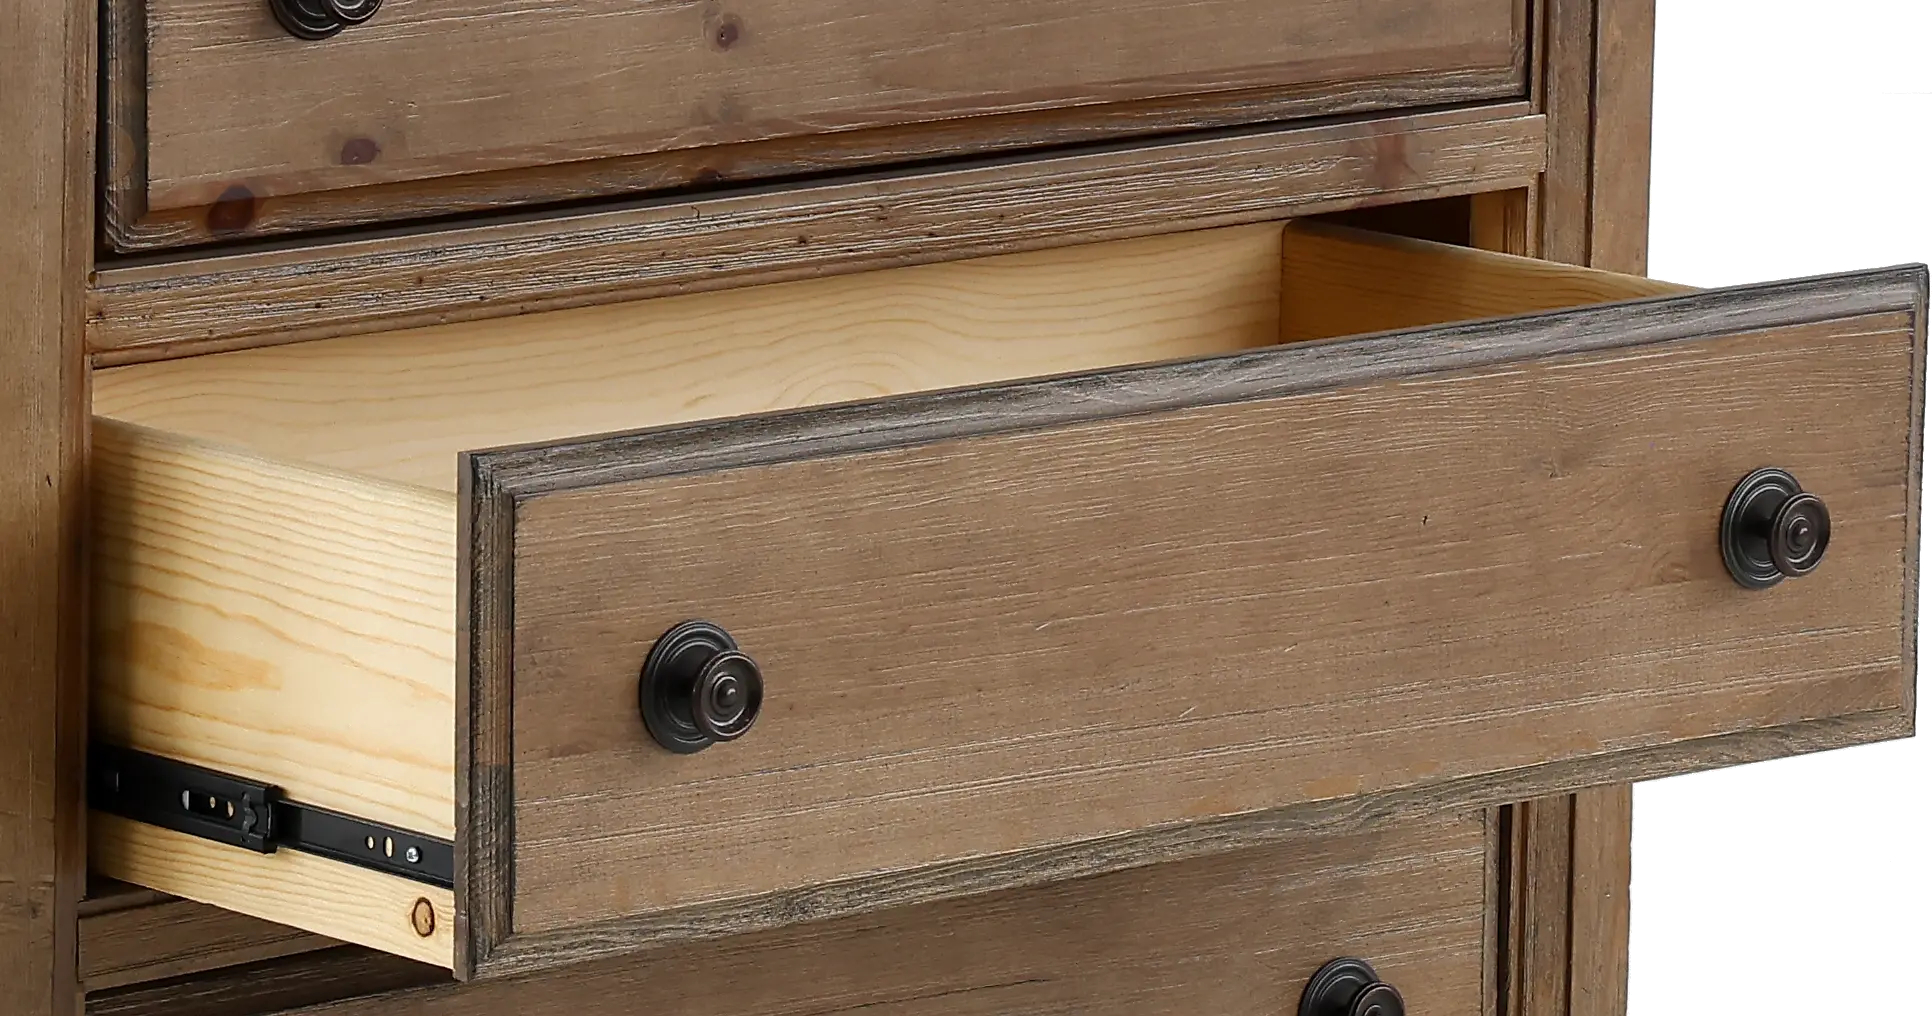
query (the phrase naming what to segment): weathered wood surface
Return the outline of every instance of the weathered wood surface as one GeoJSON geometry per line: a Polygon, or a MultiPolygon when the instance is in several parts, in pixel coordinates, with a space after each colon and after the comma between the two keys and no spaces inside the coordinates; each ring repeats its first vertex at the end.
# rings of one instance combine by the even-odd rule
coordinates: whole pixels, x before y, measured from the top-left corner
{"type": "Polygon", "coordinates": [[[941,170],[890,173],[799,188],[752,190],[705,199],[666,198],[626,208],[335,243],[108,268],[98,274],[89,304],[89,347],[106,363],[714,289],[1281,218],[1521,185],[1543,170],[1543,119],[1506,106],[1305,127],[1249,129],[1201,139],[964,164],[941,170]]]}
{"type": "MultiPolygon", "coordinates": [[[[1131,845],[1042,849],[1425,783],[1444,793],[1520,767],[1582,787],[1619,778],[1684,742],[1789,730],[1831,715],[1898,731],[1912,675],[1901,645],[1907,493],[1925,273],[1915,269],[1719,292],[1328,346],[1291,345],[1244,356],[489,454],[474,461],[469,532],[472,672],[464,767],[471,923],[482,923],[480,965],[496,971],[546,965],[709,929],[714,934],[815,912],[1048,877],[1167,856],[1131,845]],[[651,638],[689,615],[720,620],[765,661],[777,713],[753,739],[690,760],[658,755],[620,719],[651,638]],[[1868,544],[1839,543],[1840,569],[1773,599],[1740,597],[1709,546],[1708,519],[1736,479],[1773,452],[1836,494],[1868,544]],[[1348,708],[1386,664],[1390,682],[1423,666],[1441,716],[1424,739],[1430,771],[1405,774],[1348,708]],[[1296,504],[1324,505],[1328,521],[1301,539],[1344,541],[1310,559],[1250,524],[1254,517],[1302,518],[1296,504]],[[1352,589],[1358,565],[1373,603],[1401,600],[1403,624],[1383,632],[1370,602],[1332,594],[1303,604],[1297,589],[1352,589]],[[677,802],[678,825],[614,823],[640,794],[677,802]],[[1325,669],[1359,627],[1384,649],[1340,679],[1325,669]],[[1195,673],[1207,651],[1230,692],[1201,714],[1195,673]],[[724,851],[732,864],[665,868],[647,859],[724,851]],[[1602,489],[1644,490],[1642,529],[1602,489]],[[1261,767],[1206,797],[1202,772],[1261,767]],[[1446,637],[1460,652],[1402,662],[1404,640],[1439,649],[1446,637]],[[1398,526],[1421,491],[1436,529],[1398,526]],[[1148,643],[1155,618],[1199,637],[1148,643]],[[1434,631],[1479,631],[1491,654],[1434,631]],[[1349,735],[1331,743],[1309,728],[1318,715],[1349,735]],[[1809,420],[1797,445],[1773,417],[1809,420]],[[1115,694],[1088,694],[1098,660],[1115,694]],[[941,875],[922,868],[946,852],[959,860],[941,875]],[[1042,807],[1070,792],[1096,807],[1042,807]],[[1379,564],[1436,554],[1440,567],[1379,564]],[[1070,594],[1086,609],[1055,624],[1070,594]],[[1427,384],[1381,384],[1457,370],[1427,384]],[[890,830],[918,827],[917,849],[890,830]]],[[[1389,714],[1416,722],[1422,702],[1389,714]]]]}
{"type": "Polygon", "coordinates": [[[1521,0],[1202,0],[1183,6],[1115,0],[1068,0],[1046,7],[1014,0],[961,4],[916,0],[883,8],[859,1],[737,0],[733,3],[646,5],[609,0],[454,7],[446,0],[392,4],[372,21],[325,43],[293,41],[251,0],[117,0],[109,25],[111,235],[134,246],[197,238],[178,212],[199,220],[201,239],[264,234],[257,223],[293,197],[297,216],[337,227],[423,213],[438,200],[450,211],[512,201],[555,202],[658,185],[788,175],[819,169],[1242,123],[1519,98],[1525,93],[1528,5],[1521,0]],[[376,201],[327,199],[386,184],[417,185],[376,201]]]}
{"type": "Polygon", "coordinates": [[[220,968],[263,961],[330,947],[337,944],[320,936],[202,904],[124,885],[113,897],[83,902],[79,934],[79,973],[88,993],[96,993],[133,984],[177,978],[220,968]]]}
{"type": "Polygon", "coordinates": [[[8,149],[0,164],[0,206],[7,218],[0,235],[0,1011],[12,1016],[68,1016],[78,1008],[76,908],[84,890],[84,819],[81,798],[86,706],[83,537],[86,507],[86,365],[82,346],[83,294],[93,250],[94,60],[96,5],[82,0],[9,4],[0,15],[0,129],[8,149]]]}

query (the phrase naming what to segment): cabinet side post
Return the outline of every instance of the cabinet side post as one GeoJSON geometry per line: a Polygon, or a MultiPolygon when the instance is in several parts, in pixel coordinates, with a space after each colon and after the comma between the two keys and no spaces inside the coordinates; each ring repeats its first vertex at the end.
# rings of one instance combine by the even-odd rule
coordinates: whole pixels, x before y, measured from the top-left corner
{"type": "Polygon", "coordinates": [[[90,0],[8,3],[0,20],[0,135],[10,143],[6,159],[0,159],[0,207],[7,210],[7,227],[0,231],[0,703],[0,953],[0,1013],[10,1016],[78,1013],[77,908],[85,880],[82,787],[85,724],[83,541],[85,509],[86,369],[82,348],[85,285],[93,250],[94,61],[97,5],[90,0]]]}
{"type": "MultiPolygon", "coordinates": [[[[1529,212],[1523,253],[1630,274],[1645,274],[1647,255],[1655,15],[1655,0],[1545,0],[1532,79],[1533,101],[1548,118],[1548,171],[1528,198],[1529,212]]],[[[1510,1016],[1622,1016],[1626,1009],[1628,966],[1631,786],[1599,787],[1566,799],[1535,802],[1513,809],[1520,843],[1537,845],[1535,852],[1518,847],[1507,912],[1514,929],[1506,938],[1504,990],[1510,1016]],[[1567,846],[1567,894],[1523,878],[1529,869],[1549,873],[1564,842],[1567,846]]],[[[1507,220],[1508,201],[1476,205],[1476,241],[1487,246],[1512,232],[1497,225],[1507,220]]]]}

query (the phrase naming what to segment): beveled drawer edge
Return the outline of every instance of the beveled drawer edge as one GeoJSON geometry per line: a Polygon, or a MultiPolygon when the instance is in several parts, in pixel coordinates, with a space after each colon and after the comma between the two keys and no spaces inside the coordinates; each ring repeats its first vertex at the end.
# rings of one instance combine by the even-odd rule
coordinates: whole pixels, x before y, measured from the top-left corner
{"type": "MultiPolygon", "coordinates": [[[[1469,808],[1486,808],[1576,790],[1580,782],[1632,782],[1912,736],[1914,716],[1907,710],[1882,710],[1626,751],[1576,761],[1494,773],[1430,786],[1311,803],[1203,822],[1145,830],[1077,844],[1033,850],[711,904],[542,935],[504,935],[509,923],[507,891],[482,900],[473,890],[458,911],[470,932],[459,932],[457,963],[461,979],[506,977],[630,953],[655,946],[722,937],[1001,890],[1022,888],[1277,843],[1318,832],[1345,832],[1375,828],[1419,816],[1469,808]]],[[[472,852],[482,853],[479,841],[488,837],[472,837],[472,852]]]]}
{"type": "Polygon", "coordinates": [[[1282,128],[1242,129],[1162,143],[1116,144],[1047,156],[986,158],[942,170],[861,173],[810,187],[758,187],[705,200],[657,199],[617,209],[571,215],[517,217],[496,223],[106,268],[96,273],[88,297],[88,346],[99,365],[753,284],[1329,212],[1351,208],[1529,186],[1545,167],[1546,121],[1521,102],[1282,128]]]}
{"type": "MultiPolygon", "coordinates": [[[[459,578],[457,974],[461,978],[515,974],[679,940],[733,934],[806,918],[812,919],[1135,867],[1321,828],[1340,828],[1431,810],[1502,805],[1603,783],[1631,781],[1912,734],[1915,659],[1909,646],[1901,648],[1902,708],[1814,720],[1448,781],[1433,787],[1293,806],[1182,827],[1169,827],[624,919],[562,932],[516,935],[512,918],[514,831],[512,712],[513,532],[519,505],[554,492],[780,459],[789,460],[1134,415],[1182,406],[1238,402],[1564,355],[1609,351],[1868,315],[1903,314],[1913,319],[1914,399],[1923,386],[1928,278],[1924,266],[1908,266],[1326,342],[1299,343],[1202,362],[1171,363],[730,421],[693,424],[587,440],[467,454],[459,471],[459,545],[468,550],[459,578]],[[692,441],[726,427],[741,429],[733,441],[692,441]]],[[[1913,610],[1916,565],[1907,552],[1907,611],[1913,610]]]]}
{"type": "Polygon", "coordinates": [[[1279,397],[1565,355],[1603,352],[1711,336],[1716,328],[1731,334],[1875,314],[1917,314],[1927,301],[1927,270],[1920,265],[1890,268],[1593,305],[1527,315],[1265,347],[1244,353],[901,396],[889,399],[670,426],[591,438],[475,451],[461,469],[467,502],[470,490],[515,501],[559,491],[680,474],[1026,430],[1189,407],[1279,397]],[[728,428],[740,434],[727,448],[692,438],[728,428]]]}
{"type": "MultiPolygon", "coordinates": [[[[445,216],[506,214],[568,202],[619,201],[647,192],[730,190],[826,173],[875,171],[895,165],[950,159],[991,157],[1082,144],[1130,142],[1186,131],[1218,130],[1238,125],[1401,113],[1461,103],[1510,101],[1527,94],[1523,67],[1505,76],[1478,70],[1416,72],[1355,84],[1328,82],[1292,89],[1247,89],[1186,98],[997,114],[1009,132],[996,140],[973,141],[979,119],[932,121],[842,134],[805,136],[397,182],[263,198],[237,195],[228,204],[152,211],[144,203],[145,149],[125,132],[109,129],[102,231],[105,244],[124,256],[155,255],[174,249],[277,240],[303,233],[396,225],[445,216]]],[[[125,123],[145,120],[138,63],[115,68],[108,78],[111,99],[125,123]]],[[[110,22],[106,31],[128,32],[110,22]]]]}

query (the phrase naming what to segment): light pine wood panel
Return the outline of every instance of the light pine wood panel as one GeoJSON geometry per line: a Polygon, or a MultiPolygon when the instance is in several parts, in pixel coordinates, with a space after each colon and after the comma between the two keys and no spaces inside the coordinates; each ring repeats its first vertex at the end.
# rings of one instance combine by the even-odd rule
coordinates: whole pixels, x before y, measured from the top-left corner
{"type": "Polygon", "coordinates": [[[1412,1012],[1473,1016],[1480,1012],[1487,852],[1481,816],[1466,812],[1427,816],[1372,832],[1305,836],[1292,843],[1116,874],[676,947],[612,962],[574,965],[547,975],[426,988],[393,997],[352,1001],[322,1008],[315,1016],[367,1016],[404,1011],[430,1016],[474,1016],[511,1012],[533,1016],[615,1016],[636,1011],[640,997],[681,1016],[784,1016],[801,1012],[879,1016],[1050,1016],[1076,1011],[1141,1016],[1274,1016],[1291,1011],[1308,976],[1338,954],[1366,957],[1403,992],[1412,1012]]]}
{"type": "MultiPolygon", "coordinates": [[[[481,760],[514,748],[514,788],[504,800],[515,802],[515,930],[536,954],[601,921],[589,951],[623,941],[624,917],[952,859],[991,858],[1031,848],[1792,724],[1832,715],[1897,714],[1906,696],[1900,622],[1916,318],[1894,313],[1705,339],[1789,315],[1922,301],[1920,275],[1861,294],[1856,279],[1733,292],[1322,348],[1289,346],[1208,369],[1186,366],[902,404],[893,422],[836,410],[745,428],[736,450],[714,428],[686,449],[678,431],[486,458],[484,469],[528,469],[515,503],[515,736],[471,739],[481,760]],[[770,712],[754,738],[691,758],[653,750],[626,714],[641,657],[659,631],[690,615],[720,620],[766,665],[770,712]],[[1831,499],[1841,525],[1836,568],[1765,597],[1744,595],[1721,570],[1710,523],[1732,483],[1773,454],[1831,499]],[[1515,333],[1488,369],[1422,382],[1432,343],[1515,333]],[[1245,371],[1291,378],[1307,395],[1216,405],[1209,394],[1245,371]],[[1321,371],[1363,369],[1386,346],[1391,383],[1324,389],[1321,371]],[[1515,360],[1588,339],[1600,352],[1536,364],[1515,360]],[[626,481],[619,459],[671,476],[626,481]],[[1292,519],[1280,532],[1254,529],[1253,518],[1292,519]],[[572,491],[574,461],[598,479],[572,491]],[[717,861],[692,868],[662,862],[692,855],[717,861]]],[[[488,631],[502,609],[486,584],[473,623],[488,631]]],[[[487,520],[472,531],[484,549],[505,538],[487,520]]]]}
{"type": "Polygon", "coordinates": [[[1258,224],[810,281],[207,356],[98,372],[94,407],[102,415],[285,457],[454,493],[458,455],[467,449],[571,437],[793,407],[1240,350],[1274,343],[1280,315],[1281,226],[1258,224]]]}
{"type": "MultiPolygon", "coordinates": [[[[453,836],[455,527],[450,495],[301,466],[164,432],[96,419],[93,556],[94,732],[109,741],[280,785],[295,800],[444,838],[453,836]]],[[[195,894],[121,871],[98,857],[94,867],[103,874],[185,895],[195,894]]]]}
{"type": "Polygon", "coordinates": [[[1632,276],[1479,250],[1311,224],[1290,226],[1283,245],[1283,341],[1327,338],[1693,292],[1691,288],[1632,276]]]}
{"type": "Polygon", "coordinates": [[[456,923],[453,891],[291,850],[261,854],[97,812],[90,815],[89,856],[96,868],[135,883],[164,886],[170,892],[241,914],[301,927],[337,939],[443,967],[451,967],[456,923]],[[413,920],[420,901],[426,901],[435,914],[431,935],[420,935],[413,920]]]}
{"type": "Polygon", "coordinates": [[[1284,250],[1280,226],[1262,223],[852,276],[206,356],[100,371],[93,404],[101,415],[315,464],[454,492],[457,455],[470,448],[548,440],[778,409],[1241,350],[1289,340],[1329,337],[1690,291],[1638,278],[1335,227],[1291,225],[1284,250]]]}
{"type": "Polygon", "coordinates": [[[1257,221],[1523,185],[1543,169],[1544,122],[1517,104],[1309,126],[1259,128],[1135,147],[1063,152],[1023,159],[987,160],[781,189],[753,189],[700,199],[663,199],[621,208],[305,246],[113,266],[97,274],[89,299],[90,348],[115,362],[366,332],[943,261],[1257,221]]]}
{"type": "Polygon", "coordinates": [[[1435,72],[1447,79],[1431,104],[1520,95],[1525,59],[1523,0],[1199,0],[1183,7],[1125,0],[1070,0],[1049,6],[1006,0],[961,4],[914,0],[884,8],[858,0],[739,0],[726,4],[638,4],[612,0],[533,5],[498,0],[482,6],[439,0],[399,0],[350,34],[320,43],[292,40],[254,0],[146,0],[146,164],[149,208],[207,205],[237,184],[262,197],[569,161],[1050,108],[1333,81],[1343,93],[1379,77],[1435,72]]]}

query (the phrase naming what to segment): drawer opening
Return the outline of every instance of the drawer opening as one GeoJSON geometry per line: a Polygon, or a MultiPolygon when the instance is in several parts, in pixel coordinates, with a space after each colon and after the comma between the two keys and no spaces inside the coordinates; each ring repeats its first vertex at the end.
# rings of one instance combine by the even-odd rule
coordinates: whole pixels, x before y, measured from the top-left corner
{"type": "MultiPolygon", "coordinates": [[[[441,840],[457,838],[458,459],[470,450],[1120,366],[1224,354],[1273,345],[1686,292],[1649,280],[1326,225],[1276,223],[1171,235],[608,306],[263,348],[104,370],[95,374],[93,728],[96,740],[273,785],[290,801],[441,840]]],[[[96,813],[89,860],[98,873],[442,966],[457,966],[456,908],[464,893],[293,850],[266,854],[96,813]]]]}

